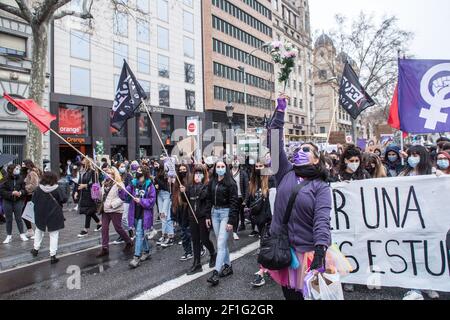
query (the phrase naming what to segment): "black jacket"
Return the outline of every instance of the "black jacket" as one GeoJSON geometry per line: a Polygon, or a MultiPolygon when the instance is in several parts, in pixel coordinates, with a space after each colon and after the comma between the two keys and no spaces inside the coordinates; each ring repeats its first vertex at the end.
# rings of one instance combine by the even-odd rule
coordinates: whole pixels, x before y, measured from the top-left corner
{"type": "Polygon", "coordinates": [[[79,184],[85,184],[89,187],[78,192],[78,197],[79,201],[78,205],[80,214],[86,214],[94,212],[97,210],[97,206],[95,202],[91,196],[91,189],[92,185],[96,182],[95,179],[95,174],[93,170],[89,170],[80,176],[79,184]]]}
{"type": "Polygon", "coordinates": [[[25,200],[25,195],[26,197],[27,193],[25,189],[25,184],[23,176],[16,176],[12,177],[8,176],[3,182],[0,186],[0,195],[2,199],[9,201],[15,202],[21,200],[25,200]],[[14,197],[12,194],[13,191],[17,191],[21,192],[22,195],[19,197],[14,197]]]}
{"type": "Polygon", "coordinates": [[[156,189],[158,193],[160,191],[165,191],[170,192],[169,185],[167,178],[161,179],[157,177],[156,176],[154,183],[156,187],[157,184],[158,188],[156,189]]]}
{"type": "Polygon", "coordinates": [[[249,181],[249,176],[245,170],[240,169],[239,171],[240,179],[240,187],[242,199],[243,199],[245,203],[248,197],[249,181]]]}
{"type": "Polygon", "coordinates": [[[339,174],[339,181],[343,182],[344,181],[356,181],[360,180],[371,179],[371,177],[369,173],[364,169],[360,170],[358,170],[358,171],[352,174],[350,174],[344,171],[343,173],[339,174]]]}
{"type": "Polygon", "coordinates": [[[233,182],[228,186],[224,184],[223,180],[219,182],[214,179],[209,183],[207,190],[207,209],[208,219],[212,218],[211,217],[211,211],[213,207],[226,208],[230,208],[229,216],[229,220],[228,224],[233,225],[233,226],[237,223],[237,219],[239,211],[239,205],[237,189],[237,185],[233,182]]]}
{"type": "MultiPolygon", "coordinates": [[[[188,197],[197,219],[204,218],[208,217],[207,210],[207,192],[208,186],[201,184],[195,184],[188,187],[186,191],[187,198],[188,197]]],[[[195,220],[190,209],[188,209],[189,215],[189,220],[195,220]]]]}
{"type": "Polygon", "coordinates": [[[55,190],[49,193],[42,190],[40,186],[33,194],[32,201],[34,203],[35,219],[35,223],[38,229],[42,231],[54,232],[63,229],[64,227],[63,204],[67,202],[67,197],[64,191],[59,187],[55,190]],[[53,198],[49,195],[51,194],[53,198]]]}

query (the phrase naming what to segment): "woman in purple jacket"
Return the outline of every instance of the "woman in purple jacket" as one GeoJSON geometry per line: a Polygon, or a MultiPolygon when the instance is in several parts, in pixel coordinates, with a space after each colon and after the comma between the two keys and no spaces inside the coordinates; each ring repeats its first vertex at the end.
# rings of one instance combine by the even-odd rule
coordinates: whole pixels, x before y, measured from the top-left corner
{"type": "Polygon", "coordinates": [[[151,247],[145,235],[145,230],[150,230],[153,225],[153,207],[156,201],[156,191],[150,177],[150,169],[146,166],[141,166],[142,170],[137,170],[136,177],[127,188],[128,191],[135,196],[135,200],[132,200],[129,207],[128,216],[129,228],[134,227],[136,232],[135,250],[135,254],[129,265],[133,268],[137,268],[141,262],[146,261],[150,256],[151,247]]]}
{"type": "MultiPolygon", "coordinates": [[[[308,147],[302,147],[292,158],[293,165],[289,162],[284,150],[283,131],[286,106],[286,96],[280,96],[276,112],[270,127],[270,134],[273,135],[277,129],[279,136],[279,168],[275,175],[277,181],[279,182],[270,232],[277,233],[282,227],[284,215],[294,187],[304,181],[308,182],[299,192],[294,205],[288,225],[290,245],[295,252],[300,264],[299,269],[288,268],[278,271],[269,271],[273,279],[282,286],[284,296],[288,300],[303,300],[303,280],[307,270],[322,270],[325,266],[325,256],[327,249],[331,244],[330,215],[332,205],[330,185],[326,182],[328,176],[327,171],[323,162],[315,149],[308,147]]],[[[272,150],[272,159],[277,155],[272,150]]]]}

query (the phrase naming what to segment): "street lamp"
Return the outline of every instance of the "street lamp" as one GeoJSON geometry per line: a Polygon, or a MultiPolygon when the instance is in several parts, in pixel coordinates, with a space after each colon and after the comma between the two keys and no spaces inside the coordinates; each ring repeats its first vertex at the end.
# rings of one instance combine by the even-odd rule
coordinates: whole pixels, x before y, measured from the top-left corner
{"type": "Polygon", "coordinates": [[[247,134],[248,128],[248,122],[247,101],[247,91],[246,93],[247,87],[247,76],[245,66],[247,64],[250,57],[253,53],[264,48],[270,47],[271,43],[272,42],[268,42],[263,44],[257,48],[246,54],[246,57],[244,61],[244,66],[239,66],[238,68],[242,73],[243,71],[244,79],[244,105],[245,121],[244,119],[245,125],[245,134],[247,134]]]}
{"type": "Polygon", "coordinates": [[[229,101],[225,108],[226,110],[226,114],[228,119],[229,125],[229,129],[232,129],[232,124],[233,118],[234,108],[231,102],[232,101],[229,101]]]}

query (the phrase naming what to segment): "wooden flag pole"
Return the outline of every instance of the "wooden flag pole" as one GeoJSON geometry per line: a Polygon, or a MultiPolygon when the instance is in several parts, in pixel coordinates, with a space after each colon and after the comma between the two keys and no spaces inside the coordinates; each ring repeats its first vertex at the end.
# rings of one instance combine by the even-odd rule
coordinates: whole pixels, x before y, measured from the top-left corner
{"type": "MultiPolygon", "coordinates": [[[[169,160],[172,166],[175,168],[175,164],[173,163],[172,159],[169,155],[167,150],[158,131],[147,105],[144,100],[145,99],[141,99],[141,101],[145,108],[147,114],[151,122],[153,128],[159,140],[165,155],[169,160]]],[[[185,197],[185,198],[197,224],[199,224],[198,220],[190,202],[185,192],[182,192],[185,197]]],[[[178,182],[181,187],[182,184],[175,169],[175,175],[178,182]]]]}
{"type": "Polygon", "coordinates": [[[58,133],[54,130],[50,128],[49,129],[50,131],[69,146],[81,156],[85,159],[89,161],[93,166],[99,170],[104,174],[110,178],[116,185],[127,193],[132,199],[136,200],[137,198],[130,193],[124,186],[117,182],[99,166],[92,160],[88,157],[85,155],[74,146],[70,143],[58,133]]]}

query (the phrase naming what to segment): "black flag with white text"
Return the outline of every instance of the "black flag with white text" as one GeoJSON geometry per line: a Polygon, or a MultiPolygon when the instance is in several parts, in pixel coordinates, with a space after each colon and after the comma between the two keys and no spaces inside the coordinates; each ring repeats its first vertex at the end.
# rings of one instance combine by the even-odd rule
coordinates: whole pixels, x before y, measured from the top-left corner
{"type": "Polygon", "coordinates": [[[340,105],[350,114],[353,119],[357,119],[360,114],[366,109],[375,105],[375,103],[360,83],[357,75],[353,69],[350,64],[346,63],[340,85],[339,93],[339,97],[340,105]]]}
{"type": "Polygon", "coordinates": [[[135,77],[125,59],[119,80],[111,113],[111,127],[112,127],[120,131],[127,121],[129,119],[135,116],[135,111],[140,105],[142,101],[147,99],[147,95],[135,77]]]}

